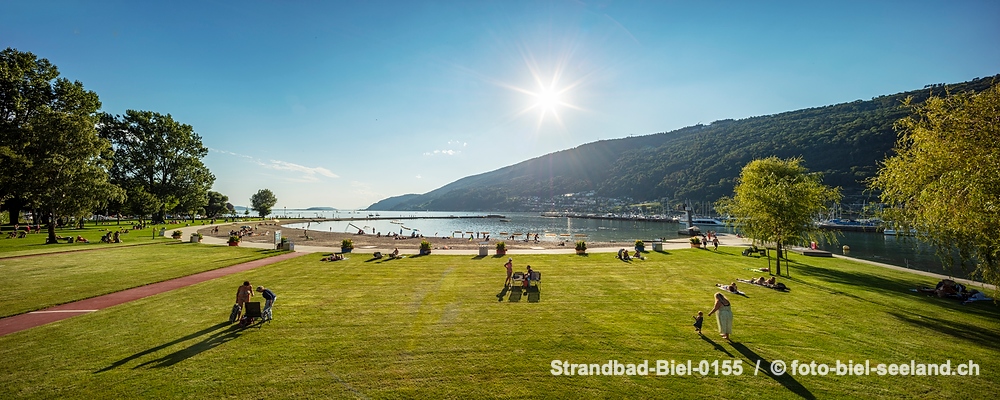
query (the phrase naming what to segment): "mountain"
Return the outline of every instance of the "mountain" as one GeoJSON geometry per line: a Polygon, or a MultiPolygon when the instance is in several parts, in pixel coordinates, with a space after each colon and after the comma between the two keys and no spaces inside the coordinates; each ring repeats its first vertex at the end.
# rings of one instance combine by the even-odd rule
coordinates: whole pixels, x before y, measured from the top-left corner
{"type": "Polygon", "coordinates": [[[405,208],[395,208],[400,205],[420,196],[419,194],[406,194],[403,195],[387,198],[373,204],[366,209],[369,210],[405,210],[405,208]]]}
{"type": "Polygon", "coordinates": [[[903,104],[908,97],[917,105],[932,95],[985,90],[1000,80],[999,75],[962,83],[928,85],[923,89],[851,102],[736,120],[722,120],[683,128],[674,131],[593,142],[578,147],[549,154],[496,170],[464,178],[422,195],[404,195],[383,200],[370,206],[370,210],[502,211],[524,211],[533,209],[531,199],[547,199],[564,194],[590,192],[602,198],[626,198],[636,202],[670,199],[712,202],[731,193],[742,167],[752,160],[772,156],[781,158],[802,157],[806,168],[823,174],[825,184],[841,188],[845,196],[858,196],[865,192],[865,181],[876,173],[880,161],[890,154],[897,138],[893,124],[911,112],[903,104]]]}
{"type": "Polygon", "coordinates": [[[310,207],[304,210],[308,211],[335,211],[338,209],[331,207],[310,207]]]}

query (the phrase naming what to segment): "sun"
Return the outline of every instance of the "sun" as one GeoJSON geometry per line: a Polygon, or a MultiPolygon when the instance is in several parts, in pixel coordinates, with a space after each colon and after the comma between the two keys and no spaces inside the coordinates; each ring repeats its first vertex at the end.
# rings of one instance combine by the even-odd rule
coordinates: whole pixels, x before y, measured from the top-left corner
{"type": "Polygon", "coordinates": [[[563,103],[561,99],[560,93],[550,88],[544,88],[536,93],[537,103],[536,101],[535,107],[539,108],[543,113],[550,112],[554,114],[556,111],[557,107],[563,103]]]}

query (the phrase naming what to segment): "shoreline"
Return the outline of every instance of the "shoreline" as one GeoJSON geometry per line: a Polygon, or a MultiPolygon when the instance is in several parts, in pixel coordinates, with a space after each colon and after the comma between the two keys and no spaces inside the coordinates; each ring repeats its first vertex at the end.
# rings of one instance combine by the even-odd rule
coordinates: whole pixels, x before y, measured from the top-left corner
{"type": "MultiPolygon", "coordinates": [[[[198,232],[204,236],[204,242],[208,244],[226,245],[230,230],[239,230],[241,226],[255,226],[260,235],[244,237],[241,246],[274,249],[273,233],[280,229],[283,236],[295,244],[295,251],[310,253],[339,253],[341,240],[351,239],[355,247],[352,253],[369,254],[376,252],[388,253],[398,248],[403,255],[419,254],[420,241],[426,240],[432,243],[432,250],[435,254],[454,255],[478,255],[481,240],[472,240],[459,238],[423,237],[396,239],[387,236],[377,237],[373,235],[336,232],[325,232],[286,227],[282,225],[307,221],[294,219],[277,223],[272,221],[236,222],[180,228],[184,233],[181,240],[186,240],[191,233],[198,232]],[[220,228],[218,234],[210,233],[216,225],[220,228]]],[[[497,242],[504,241],[509,256],[528,254],[575,254],[574,241],[563,242],[542,240],[535,241],[488,239],[487,243],[488,257],[497,257],[495,247],[497,242]]],[[[996,291],[996,286],[982,282],[847,256],[832,253],[833,258],[840,258],[938,279],[951,279],[966,285],[996,291]]],[[[587,241],[587,253],[615,253],[621,248],[634,252],[634,242],[587,241]]],[[[749,241],[731,234],[719,233],[720,246],[743,247],[750,245],[749,241]]],[[[663,250],[673,250],[691,248],[687,237],[663,240],[663,250]]],[[[653,244],[646,242],[646,250],[650,252],[653,244]]]]}

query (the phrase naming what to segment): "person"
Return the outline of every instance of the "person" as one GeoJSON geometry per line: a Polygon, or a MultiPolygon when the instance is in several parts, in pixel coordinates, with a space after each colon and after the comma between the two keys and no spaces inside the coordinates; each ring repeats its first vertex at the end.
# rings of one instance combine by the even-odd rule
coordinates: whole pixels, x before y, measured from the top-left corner
{"type": "Polygon", "coordinates": [[[719,241],[717,237],[713,237],[712,241],[714,248],[714,250],[717,250],[719,245],[719,241]]]}
{"type": "Polygon", "coordinates": [[[642,260],[643,258],[639,250],[635,250],[635,252],[633,256],[633,258],[637,259],[642,260]]]}
{"type": "Polygon", "coordinates": [[[259,286],[255,290],[260,293],[265,300],[265,304],[262,312],[262,316],[264,320],[272,320],[272,307],[276,298],[276,296],[270,289],[259,286]]]}
{"type": "Polygon", "coordinates": [[[512,258],[508,258],[508,262],[503,265],[506,269],[507,274],[505,282],[505,287],[509,286],[512,282],[512,275],[513,271],[512,258]]]}
{"type": "Polygon", "coordinates": [[[695,321],[693,325],[697,333],[700,335],[702,334],[701,329],[702,331],[703,319],[703,314],[700,310],[699,312],[698,310],[697,315],[693,316],[693,317],[695,321]]]}
{"type": "MultiPolygon", "coordinates": [[[[242,286],[238,288],[236,299],[236,304],[240,306],[241,312],[245,309],[244,304],[249,301],[253,294],[253,288],[249,281],[244,281],[242,286]]],[[[237,317],[236,320],[240,320],[240,316],[237,317]]]]}
{"type": "Polygon", "coordinates": [[[631,261],[631,257],[629,255],[628,251],[624,249],[621,249],[623,258],[623,260],[627,261],[631,261]]]}
{"type": "Polygon", "coordinates": [[[391,252],[389,258],[392,259],[394,259],[399,257],[399,253],[398,246],[396,249],[395,247],[392,253],[391,252]]]}
{"type": "Polygon", "coordinates": [[[720,334],[724,339],[729,340],[732,333],[733,319],[733,315],[730,306],[731,304],[727,298],[721,293],[715,293],[715,304],[713,310],[708,314],[710,316],[718,311],[717,319],[719,326],[720,334]]]}
{"type": "Polygon", "coordinates": [[[120,232],[116,231],[113,234],[113,243],[122,243],[120,236],[120,232]]]}
{"type": "Polygon", "coordinates": [[[735,282],[733,282],[728,286],[728,290],[732,293],[738,293],[738,290],[737,286],[735,282]]]}
{"type": "Polygon", "coordinates": [[[624,257],[623,256],[624,248],[621,248],[618,252],[617,257],[618,259],[622,259],[623,261],[624,257]]]}
{"type": "Polygon", "coordinates": [[[76,238],[76,242],[81,243],[89,243],[89,241],[85,238],[79,235],[76,238]]]}
{"type": "MultiPolygon", "coordinates": [[[[776,278],[777,277],[773,276],[765,282],[767,286],[772,286],[776,285],[776,278]]],[[[761,278],[763,278],[762,276],[761,278]]]]}

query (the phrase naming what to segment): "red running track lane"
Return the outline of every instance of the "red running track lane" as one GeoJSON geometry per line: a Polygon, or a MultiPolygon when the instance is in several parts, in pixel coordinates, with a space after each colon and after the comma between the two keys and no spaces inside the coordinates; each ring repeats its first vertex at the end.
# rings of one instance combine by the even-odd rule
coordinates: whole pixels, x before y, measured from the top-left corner
{"type": "Polygon", "coordinates": [[[248,262],[178,278],[125,290],[27,313],[0,319],[0,336],[6,335],[86,313],[92,312],[198,283],[271,264],[306,254],[292,252],[275,256],[248,262]]]}

